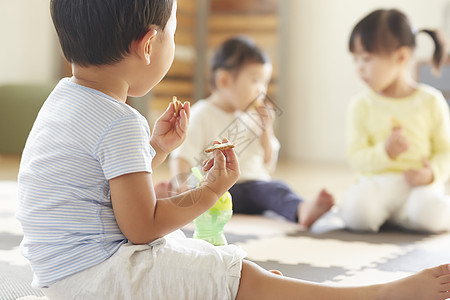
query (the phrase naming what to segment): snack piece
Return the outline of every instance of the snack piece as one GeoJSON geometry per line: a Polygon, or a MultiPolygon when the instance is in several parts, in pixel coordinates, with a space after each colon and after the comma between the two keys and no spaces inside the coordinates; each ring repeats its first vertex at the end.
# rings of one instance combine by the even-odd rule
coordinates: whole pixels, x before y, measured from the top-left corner
{"type": "Polygon", "coordinates": [[[402,127],[402,123],[397,119],[394,117],[392,117],[391,121],[392,125],[392,129],[398,129],[402,127]]]}
{"type": "Polygon", "coordinates": [[[180,106],[182,106],[182,102],[178,100],[176,96],[173,96],[173,98],[172,102],[174,106],[175,114],[176,115],[178,115],[179,109],[180,111],[180,106]]]}
{"type": "Polygon", "coordinates": [[[226,142],[228,143],[217,144],[213,145],[213,146],[206,149],[205,150],[206,153],[213,152],[215,150],[224,150],[233,148],[237,145],[236,144],[231,142],[226,142]]]}
{"type": "Polygon", "coordinates": [[[257,99],[253,101],[250,106],[251,109],[257,109],[257,107],[265,105],[264,104],[264,100],[260,99],[257,99]]]}

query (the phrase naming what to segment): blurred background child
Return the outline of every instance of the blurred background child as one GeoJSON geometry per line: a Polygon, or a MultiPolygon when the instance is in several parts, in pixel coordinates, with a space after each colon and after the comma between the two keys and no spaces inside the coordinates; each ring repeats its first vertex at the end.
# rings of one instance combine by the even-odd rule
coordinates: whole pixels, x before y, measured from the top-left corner
{"type": "Polygon", "coordinates": [[[377,231],[387,220],[408,229],[433,232],[450,230],[450,200],[444,193],[444,182],[448,179],[450,171],[450,134],[448,106],[441,92],[429,86],[415,82],[410,69],[417,33],[423,32],[430,35],[435,45],[433,64],[438,70],[443,60],[445,53],[443,45],[437,32],[430,30],[417,31],[404,14],[396,9],[387,10],[381,9],[372,12],[361,20],[354,28],[350,36],[349,49],[354,58],[358,75],[368,85],[369,89],[356,96],[349,106],[347,130],[348,159],[352,167],[360,176],[356,183],[348,190],[342,205],[342,214],[348,228],[356,230],[377,231]]]}
{"type": "MultiPolygon", "coordinates": [[[[276,109],[271,101],[266,96],[267,88],[272,72],[272,65],[268,57],[247,37],[233,37],[220,45],[214,53],[211,68],[211,78],[212,94],[207,98],[196,102],[192,109],[189,129],[185,142],[171,154],[171,172],[178,182],[186,182],[192,167],[200,164],[206,157],[202,151],[215,140],[226,138],[237,143],[236,151],[239,157],[241,172],[240,180],[230,190],[233,202],[233,212],[240,214],[261,214],[265,211],[273,211],[291,221],[296,222],[306,227],[310,226],[335,203],[333,197],[325,190],[321,190],[313,201],[305,201],[297,195],[283,182],[272,180],[270,174],[276,167],[280,145],[274,133],[273,123],[276,109]]],[[[177,186],[178,192],[186,190],[186,185],[177,186]]]]}

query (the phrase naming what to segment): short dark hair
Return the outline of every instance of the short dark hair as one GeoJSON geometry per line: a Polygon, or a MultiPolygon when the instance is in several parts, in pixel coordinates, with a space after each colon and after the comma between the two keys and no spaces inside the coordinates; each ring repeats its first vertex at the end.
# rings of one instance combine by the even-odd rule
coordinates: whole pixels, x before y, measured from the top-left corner
{"type": "Polygon", "coordinates": [[[217,47],[214,53],[211,63],[211,78],[210,83],[213,88],[216,88],[215,79],[217,70],[222,69],[229,71],[238,71],[247,63],[258,63],[265,64],[270,62],[270,60],[266,54],[248,37],[244,36],[237,36],[230,38],[217,47]]]}
{"type": "Polygon", "coordinates": [[[443,40],[440,36],[437,31],[433,30],[425,29],[419,31],[414,28],[405,14],[398,10],[394,9],[379,9],[372,12],[358,22],[352,31],[349,41],[349,48],[350,52],[354,52],[355,42],[355,38],[360,38],[363,47],[367,52],[374,53],[391,53],[397,49],[404,46],[414,49],[416,45],[416,33],[423,32],[430,35],[435,45],[435,50],[433,56],[433,63],[436,68],[440,68],[445,56],[445,44],[443,40]]]}
{"type": "Polygon", "coordinates": [[[51,15],[64,55],[69,62],[83,66],[111,64],[118,62],[129,52],[129,48],[132,42],[141,38],[145,35],[151,25],[157,26],[163,31],[170,17],[174,0],[51,0],[50,5],[51,15]]]}

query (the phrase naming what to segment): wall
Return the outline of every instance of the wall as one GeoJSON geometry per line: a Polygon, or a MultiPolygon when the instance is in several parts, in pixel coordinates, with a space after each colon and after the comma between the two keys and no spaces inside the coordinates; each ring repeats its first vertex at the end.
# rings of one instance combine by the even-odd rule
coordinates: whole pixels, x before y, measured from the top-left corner
{"type": "MultiPolygon", "coordinates": [[[[286,28],[282,38],[284,49],[280,56],[284,65],[280,69],[279,94],[280,107],[283,111],[278,124],[283,156],[301,160],[340,162],[345,162],[345,112],[350,97],[364,87],[355,74],[351,55],[347,51],[347,40],[351,29],[358,20],[372,10],[381,7],[392,7],[393,2],[397,8],[404,10],[411,18],[414,24],[419,28],[425,26],[438,27],[443,24],[443,13],[449,0],[395,0],[374,0],[370,1],[354,0],[281,0],[283,13],[281,20],[286,28]]],[[[50,17],[48,0],[0,0],[0,84],[10,82],[41,82],[58,79],[61,57],[50,17]]],[[[418,58],[431,56],[430,42],[424,37],[419,39],[418,58]]]]}
{"type": "Polygon", "coordinates": [[[53,29],[49,11],[49,0],[0,0],[0,36],[1,40],[0,57],[0,84],[14,82],[31,82],[35,83],[44,82],[57,79],[59,70],[60,56],[59,49],[57,46],[56,35],[53,29]]]}
{"type": "MultiPolygon", "coordinates": [[[[347,51],[348,37],[353,26],[364,16],[376,8],[397,8],[403,10],[417,27],[441,27],[444,23],[444,11],[449,0],[399,0],[395,1],[385,0],[362,1],[358,0],[316,0],[312,1],[284,0],[283,5],[285,30],[284,35],[284,50],[282,54],[284,60],[279,99],[284,112],[279,121],[279,134],[283,146],[282,155],[301,160],[333,162],[345,162],[345,124],[346,108],[350,97],[365,87],[356,76],[351,55],[347,51]]],[[[417,59],[430,58],[432,51],[431,43],[426,36],[418,37],[417,59]]]]}

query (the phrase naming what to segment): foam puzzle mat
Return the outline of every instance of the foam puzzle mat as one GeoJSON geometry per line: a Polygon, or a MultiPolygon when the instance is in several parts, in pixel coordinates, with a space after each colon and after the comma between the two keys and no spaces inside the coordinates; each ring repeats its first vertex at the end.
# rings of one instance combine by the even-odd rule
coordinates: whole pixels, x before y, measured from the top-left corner
{"type": "MultiPolygon", "coordinates": [[[[277,269],[287,276],[336,285],[360,285],[384,282],[401,278],[429,267],[450,262],[450,234],[430,234],[404,231],[398,228],[386,226],[378,233],[358,233],[345,230],[342,225],[336,226],[331,219],[336,218],[333,211],[323,217],[317,224],[307,231],[292,223],[279,219],[274,219],[261,216],[251,216],[235,215],[225,228],[226,235],[229,242],[241,246],[248,254],[247,259],[255,262],[266,269],[277,269]]],[[[187,226],[184,230],[187,236],[192,236],[193,226],[187,226]]]]}
{"type": "MultiPolygon", "coordinates": [[[[403,231],[398,228],[386,226],[378,233],[358,233],[345,230],[338,216],[338,211],[334,209],[325,215],[309,230],[305,230],[297,225],[273,215],[260,216],[234,215],[225,228],[225,234],[228,242],[238,245],[248,253],[247,259],[255,262],[266,269],[277,269],[287,276],[340,286],[359,285],[379,283],[401,278],[426,268],[445,263],[450,263],[450,233],[438,234],[431,234],[403,231]]],[[[30,288],[32,273],[27,261],[20,255],[18,247],[22,237],[20,225],[14,216],[17,204],[17,184],[13,182],[0,182],[0,300],[16,299],[29,295],[42,296],[43,292],[30,288]]],[[[192,236],[193,225],[191,224],[182,229],[187,236],[192,236]]]]}

